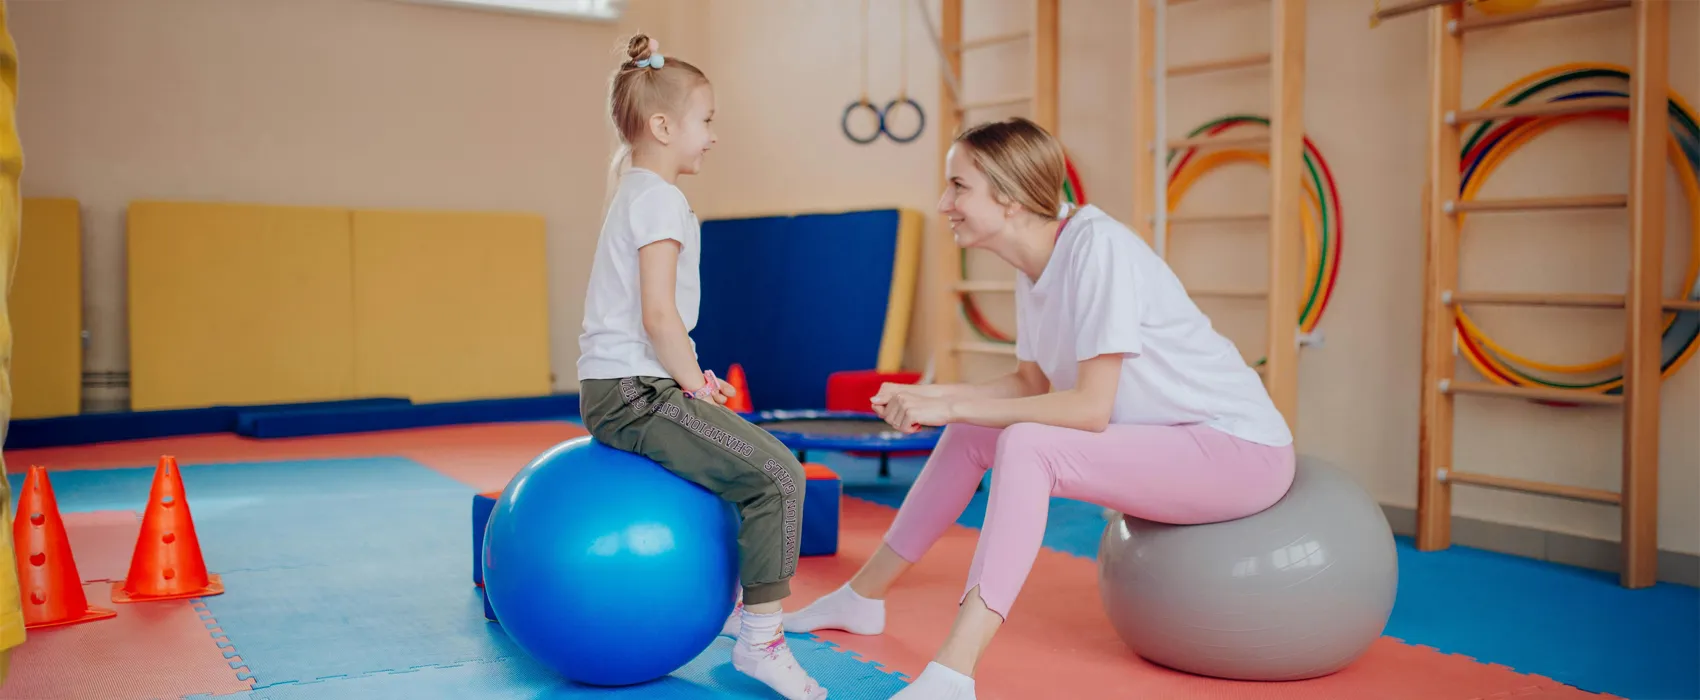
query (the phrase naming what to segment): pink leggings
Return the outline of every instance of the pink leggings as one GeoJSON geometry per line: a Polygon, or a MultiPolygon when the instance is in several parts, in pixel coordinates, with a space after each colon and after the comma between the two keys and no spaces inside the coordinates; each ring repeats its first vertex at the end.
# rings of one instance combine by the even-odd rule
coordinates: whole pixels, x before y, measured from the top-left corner
{"type": "Polygon", "coordinates": [[[915,563],[963,512],[988,468],[994,471],[987,512],[963,598],[978,585],[983,601],[1005,619],[1039,552],[1051,496],[1081,500],[1147,520],[1177,524],[1200,524],[1244,517],[1270,507],[1285,494],[1294,477],[1294,452],[1292,446],[1272,447],[1245,441],[1205,426],[1112,425],[1101,433],[1028,423],[1000,430],[959,424],[948,426],[888,531],[885,542],[899,557],[915,563]]]}

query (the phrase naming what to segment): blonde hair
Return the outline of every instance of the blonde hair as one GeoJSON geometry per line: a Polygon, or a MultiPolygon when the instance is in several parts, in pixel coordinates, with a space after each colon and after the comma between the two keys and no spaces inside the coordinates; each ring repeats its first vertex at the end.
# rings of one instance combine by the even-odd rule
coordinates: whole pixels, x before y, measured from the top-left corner
{"type": "Polygon", "coordinates": [[[625,59],[610,78],[609,115],[619,142],[607,174],[604,203],[604,215],[616,188],[620,172],[631,157],[633,145],[647,130],[649,117],[659,111],[676,115],[681,113],[693,88],[710,82],[701,70],[687,62],[673,57],[657,54],[657,42],[639,32],[625,41],[625,59]],[[657,59],[660,63],[659,67],[645,62],[657,59]]]}
{"type": "Polygon", "coordinates": [[[657,43],[641,32],[626,41],[626,59],[613,74],[610,85],[609,113],[614,127],[623,145],[629,147],[647,130],[649,117],[658,112],[677,114],[682,110],[692,89],[709,81],[701,70],[685,61],[656,53],[657,43]],[[656,58],[662,64],[658,67],[642,63],[656,58]]]}
{"type": "Polygon", "coordinates": [[[975,166],[984,173],[996,191],[1007,201],[1011,201],[1039,216],[1053,219],[1061,217],[1066,169],[1064,150],[1056,138],[1037,124],[1025,118],[1016,117],[1000,121],[980,124],[965,131],[954,140],[964,146],[975,166]]]}

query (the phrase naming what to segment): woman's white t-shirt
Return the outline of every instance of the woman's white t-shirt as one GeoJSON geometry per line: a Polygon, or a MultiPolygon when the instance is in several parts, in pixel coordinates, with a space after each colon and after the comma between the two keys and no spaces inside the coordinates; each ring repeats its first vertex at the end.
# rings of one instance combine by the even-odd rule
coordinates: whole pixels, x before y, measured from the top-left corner
{"type": "Polygon", "coordinates": [[[638,250],[660,240],[677,240],[681,245],[676,270],[675,302],[687,333],[695,328],[698,318],[700,299],[700,224],[681,190],[652,171],[633,167],[623,173],[605,219],[593,261],[585,303],[577,371],[580,379],[615,379],[629,377],[670,377],[659,361],[643,325],[638,250]]]}
{"type": "Polygon", "coordinates": [[[1135,233],[1090,204],[1077,211],[1062,230],[1053,253],[1037,282],[1017,271],[1017,358],[1037,363],[1056,390],[1070,390],[1077,384],[1078,362],[1105,354],[1125,353],[1111,419],[1112,424],[1186,425],[1202,424],[1255,443],[1279,447],[1293,442],[1289,427],[1269,397],[1256,372],[1248,366],[1233,343],[1216,331],[1163,260],[1135,233]]]}

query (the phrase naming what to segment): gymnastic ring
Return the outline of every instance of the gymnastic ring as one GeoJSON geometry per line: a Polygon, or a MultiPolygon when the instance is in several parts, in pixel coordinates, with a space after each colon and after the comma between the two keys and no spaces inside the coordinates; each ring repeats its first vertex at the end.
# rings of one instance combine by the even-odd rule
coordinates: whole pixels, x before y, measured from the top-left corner
{"type": "Polygon", "coordinates": [[[907,96],[901,96],[888,102],[881,111],[881,124],[882,132],[891,140],[898,143],[908,143],[917,139],[924,131],[926,124],[926,116],[920,104],[912,98],[907,96]],[[893,109],[897,106],[905,104],[912,107],[916,113],[919,122],[915,131],[909,135],[900,137],[890,132],[886,127],[888,122],[887,118],[893,109]]]}
{"type": "Polygon", "coordinates": [[[845,136],[850,140],[856,143],[865,145],[874,142],[884,131],[884,113],[864,98],[848,105],[841,119],[841,127],[845,136]],[[873,134],[865,138],[859,138],[853,134],[849,124],[849,120],[858,107],[863,107],[874,114],[878,121],[878,128],[873,134]]]}

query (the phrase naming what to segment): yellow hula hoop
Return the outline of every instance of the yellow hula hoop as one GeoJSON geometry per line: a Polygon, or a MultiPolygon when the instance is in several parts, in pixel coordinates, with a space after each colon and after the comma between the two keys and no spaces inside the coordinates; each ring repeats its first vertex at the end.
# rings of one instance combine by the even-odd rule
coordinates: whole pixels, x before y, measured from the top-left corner
{"type": "MultiPolygon", "coordinates": [[[[1263,152],[1247,150],[1226,150],[1211,152],[1190,161],[1172,179],[1168,189],[1166,207],[1171,214],[1175,211],[1193,185],[1204,175],[1222,166],[1236,162],[1253,162],[1268,167],[1269,156],[1263,152]]],[[[1324,289],[1332,282],[1332,270],[1325,269],[1321,256],[1320,233],[1317,221],[1320,196],[1310,181],[1306,179],[1303,184],[1308,195],[1305,205],[1300,207],[1301,226],[1303,233],[1306,279],[1313,279],[1320,274],[1326,275],[1321,284],[1324,289]]],[[[1319,319],[1314,317],[1301,328],[1301,332],[1311,332],[1319,319]]]]}
{"type": "MultiPolygon", "coordinates": [[[[1586,115],[1564,115],[1529,122],[1515,130],[1478,165],[1477,172],[1460,197],[1461,201],[1473,200],[1482,185],[1505,159],[1535,137],[1562,124],[1589,117],[1586,115]]],[[[1598,361],[1574,365],[1564,365],[1540,362],[1511,351],[1485,334],[1474,320],[1461,307],[1457,313],[1462,333],[1467,333],[1472,341],[1512,361],[1538,370],[1562,374],[1578,374],[1601,371],[1622,361],[1622,353],[1598,361]]],[[[1695,210],[1695,203],[1700,201],[1700,186],[1691,167],[1675,167],[1684,192],[1690,220],[1690,240],[1689,262],[1682,290],[1692,289],[1700,271],[1700,219],[1695,210]]],[[[1535,72],[1506,86],[1482,102],[1484,107],[1496,104],[1513,92],[1557,74],[1581,70],[1608,70],[1627,72],[1625,67],[1607,63],[1579,62],[1555,66],[1535,72]]],[[[1488,354],[1464,353],[1467,361],[1486,377],[1499,384],[1510,384],[1499,375],[1512,373],[1508,367],[1488,354]]],[[[1693,343],[1665,370],[1664,377],[1674,374],[1695,355],[1700,343],[1693,343]]],[[[1667,150],[1671,158],[1680,164],[1686,161],[1676,137],[1667,133],[1667,150]]],[[[1603,393],[1621,386],[1622,378],[1587,390],[1594,393],[1603,393]]],[[[1693,112],[1678,94],[1672,93],[1669,98],[1686,111],[1693,112]]],[[[1663,315],[1666,330],[1676,320],[1675,312],[1667,312],[1663,315]]],[[[1460,213],[1458,219],[1461,232],[1466,217],[1460,213]]]]}

